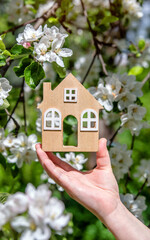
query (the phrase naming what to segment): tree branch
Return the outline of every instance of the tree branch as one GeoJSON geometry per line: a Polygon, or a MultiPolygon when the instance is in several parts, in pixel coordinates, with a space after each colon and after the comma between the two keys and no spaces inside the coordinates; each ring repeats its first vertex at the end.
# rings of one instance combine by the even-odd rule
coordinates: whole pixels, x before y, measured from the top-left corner
{"type": "Polygon", "coordinates": [[[96,32],[93,30],[90,22],[88,18],[87,12],[84,5],[83,0],[80,0],[83,12],[84,15],[87,21],[89,28],[90,31],[92,35],[95,48],[96,48],[96,52],[98,56],[98,58],[102,66],[103,71],[106,76],[108,75],[108,73],[106,69],[106,66],[104,62],[103,58],[101,54],[101,50],[98,43],[96,36],[96,32]]]}
{"type": "Polygon", "coordinates": [[[148,180],[147,177],[139,190],[137,194],[134,198],[135,201],[139,195],[140,195],[146,184],[148,180]]]}
{"type": "Polygon", "coordinates": [[[113,143],[114,139],[118,133],[122,126],[120,125],[113,135],[110,139],[109,141],[109,145],[107,146],[111,147],[112,143],[113,143]]]}
{"type": "Polygon", "coordinates": [[[11,118],[16,126],[15,133],[17,135],[19,131],[20,127],[20,126],[16,120],[14,120],[16,119],[12,117],[12,116],[6,108],[5,110],[6,114],[10,117],[10,120],[11,118]]]}
{"type": "Polygon", "coordinates": [[[143,78],[142,84],[142,88],[149,79],[150,81],[150,71],[144,79],[143,78]]]}
{"type": "Polygon", "coordinates": [[[8,33],[9,32],[13,32],[18,29],[29,24],[36,22],[34,26],[35,30],[36,29],[41,25],[52,15],[52,16],[55,15],[56,10],[57,10],[61,3],[61,1],[59,0],[57,0],[53,5],[47,12],[43,14],[43,16],[33,19],[30,20],[17,26],[15,26],[7,30],[0,33],[1,35],[4,34],[8,33]]]}
{"type": "Polygon", "coordinates": [[[5,130],[9,122],[12,117],[12,116],[16,109],[20,101],[21,101],[23,88],[23,83],[22,85],[19,96],[18,97],[17,101],[8,119],[4,127],[5,130]]]}
{"type": "Polygon", "coordinates": [[[85,81],[94,63],[95,59],[97,55],[96,51],[95,53],[90,64],[86,73],[82,81],[81,82],[82,85],[85,81]]]}
{"type": "Polygon", "coordinates": [[[103,58],[101,54],[99,52],[98,57],[102,66],[103,71],[106,76],[108,76],[108,73],[106,69],[106,65],[103,58]]]}

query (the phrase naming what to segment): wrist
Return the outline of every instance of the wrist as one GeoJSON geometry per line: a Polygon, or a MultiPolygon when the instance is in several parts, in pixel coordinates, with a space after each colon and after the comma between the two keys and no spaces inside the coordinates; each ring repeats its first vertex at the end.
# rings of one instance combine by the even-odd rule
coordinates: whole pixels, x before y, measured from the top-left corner
{"type": "Polygon", "coordinates": [[[113,234],[116,238],[118,240],[125,240],[129,239],[136,240],[143,239],[141,240],[146,240],[150,239],[150,230],[140,221],[125,207],[121,201],[120,199],[115,210],[111,213],[104,219],[104,223],[107,227],[113,234]]]}

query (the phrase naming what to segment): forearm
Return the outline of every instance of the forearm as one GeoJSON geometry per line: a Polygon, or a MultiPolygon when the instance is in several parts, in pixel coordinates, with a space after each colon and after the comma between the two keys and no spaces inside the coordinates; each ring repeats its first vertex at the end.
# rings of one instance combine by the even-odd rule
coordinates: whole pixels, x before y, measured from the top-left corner
{"type": "Polygon", "coordinates": [[[125,206],[120,202],[117,207],[116,210],[104,219],[105,223],[105,224],[108,228],[113,234],[116,238],[118,240],[140,240],[138,239],[145,240],[149,240],[150,238],[150,229],[148,228],[132,214],[131,214],[125,206]]]}

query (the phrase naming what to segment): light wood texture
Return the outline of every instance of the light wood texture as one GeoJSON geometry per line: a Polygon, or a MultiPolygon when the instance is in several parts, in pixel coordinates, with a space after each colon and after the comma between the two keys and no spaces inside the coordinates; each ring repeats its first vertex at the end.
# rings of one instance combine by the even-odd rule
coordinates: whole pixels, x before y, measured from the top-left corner
{"type": "MultiPolygon", "coordinates": [[[[78,152],[98,152],[99,125],[97,131],[81,131],[81,114],[84,110],[89,109],[93,109],[99,117],[99,110],[104,108],[101,105],[75,77],[71,73],[53,90],[51,90],[51,83],[47,82],[43,83],[43,101],[38,107],[42,112],[42,148],[44,151],[65,152],[71,152],[69,151],[78,152]],[[78,146],[63,146],[63,122],[64,118],[69,115],[73,115],[77,119],[78,123],[78,146]],[[58,109],[61,113],[61,130],[44,130],[44,113],[50,108],[54,108],[58,109]],[[77,88],[77,102],[64,102],[64,88],[77,88]]],[[[98,121],[99,123],[99,118],[98,121]]]]}

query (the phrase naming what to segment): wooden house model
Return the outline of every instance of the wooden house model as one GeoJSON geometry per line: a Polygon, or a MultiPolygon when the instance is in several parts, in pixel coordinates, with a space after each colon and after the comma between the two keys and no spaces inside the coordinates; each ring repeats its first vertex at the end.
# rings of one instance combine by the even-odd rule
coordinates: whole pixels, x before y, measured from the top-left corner
{"type": "Polygon", "coordinates": [[[94,152],[98,151],[99,125],[99,110],[104,108],[101,105],[77,79],[70,73],[54,90],[51,90],[51,82],[43,82],[43,99],[42,103],[37,106],[42,112],[42,148],[44,151],[65,152],[73,151],[74,152],[94,152]],[[74,116],[77,120],[77,146],[63,146],[63,122],[65,118],[70,115],[74,116]]]}

